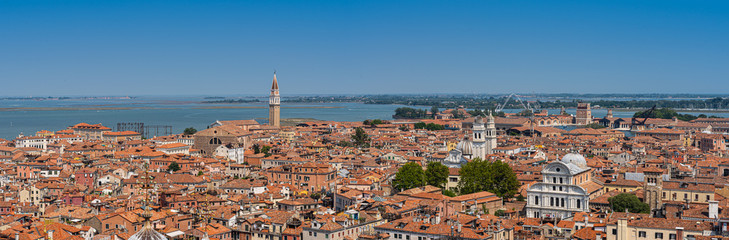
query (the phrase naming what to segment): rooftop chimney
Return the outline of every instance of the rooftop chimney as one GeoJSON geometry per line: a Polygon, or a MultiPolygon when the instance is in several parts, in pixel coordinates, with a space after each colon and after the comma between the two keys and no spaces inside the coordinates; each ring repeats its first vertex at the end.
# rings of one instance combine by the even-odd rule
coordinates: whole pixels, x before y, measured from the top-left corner
{"type": "Polygon", "coordinates": [[[48,235],[47,233],[48,237],[48,240],[53,240],[53,236],[54,230],[48,230],[48,235]]]}
{"type": "Polygon", "coordinates": [[[708,211],[709,209],[708,217],[711,219],[716,219],[718,216],[718,201],[711,200],[713,201],[709,201],[709,206],[708,211]]]}
{"type": "Polygon", "coordinates": [[[15,240],[19,240],[19,234],[17,231],[15,234],[15,240]]]}
{"type": "Polygon", "coordinates": [[[683,240],[684,238],[684,231],[683,227],[677,227],[675,228],[676,230],[676,240],[683,240]]]}

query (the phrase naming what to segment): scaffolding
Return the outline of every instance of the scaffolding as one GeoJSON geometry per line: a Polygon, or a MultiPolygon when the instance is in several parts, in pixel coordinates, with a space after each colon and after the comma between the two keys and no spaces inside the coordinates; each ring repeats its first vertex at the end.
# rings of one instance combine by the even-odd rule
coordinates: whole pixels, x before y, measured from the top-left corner
{"type": "Polygon", "coordinates": [[[173,134],[172,126],[168,125],[146,125],[142,122],[120,122],[122,123],[117,123],[117,127],[116,131],[132,131],[140,133],[144,138],[149,138],[159,136],[169,135],[173,134]]]}

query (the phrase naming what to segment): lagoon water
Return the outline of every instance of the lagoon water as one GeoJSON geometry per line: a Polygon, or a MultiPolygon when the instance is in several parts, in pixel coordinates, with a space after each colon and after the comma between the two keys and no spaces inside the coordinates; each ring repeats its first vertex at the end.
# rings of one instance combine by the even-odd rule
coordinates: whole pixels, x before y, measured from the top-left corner
{"type": "MultiPolygon", "coordinates": [[[[180,133],[184,128],[191,127],[202,129],[217,120],[255,119],[264,124],[268,115],[268,105],[263,103],[223,104],[203,104],[203,97],[169,97],[143,98],[131,99],[93,100],[52,100],[45,101],[23,100],[0,100],[0,138],[13,139],[21,133],[29,135],[41,130],[61,130],[78,123],[83,122],[93,124],[100,123],[115,130],[118,122],[142,122],[146,125],[171,125],[173,133],[180,133]]],[[[281,109],[281,118],[311,118],[324,120],[345,121],[361,121],[365,119],[390,119],[395,109],[403,106],[399,105],[373,105],[357,103],[288,104],[283,103],[281,109]]]]}
{"type": "MultiPolygon", "coordinates": [[[[217,120],[255,119],[263,123],[267,121],[268,113],[267,103],[215,104],[204,104],[204,97],[138,97],[131,99],[101,99],[83,100],[79,99],[61,100],[0,100],[0,138],[13,139],[22,133],[28,136],[40,130],[60,130],[81,122],[94,124],[100,123],[115,130],[118,122],[142,122],[146,125],[171,125],[173,133],[180,133],[184,128],[191,127],[202,129],[217,120]]],[[[281,110],[281,118],[309,118],[338,121],[361,121],[367,119],[391,119],[395,109],[404,105],[382,105],[355,103],[316,103],[296,104],[283,102],[281,110]]],[[[594,109],[593,117],[603,117],[606,113],[606,109],[594,109]]],[[[631,117],[634,113],[614,111],[614,117],[631,117]]],[[[729,117],[729,113],[706,113],[704,114],[729,117]]],[[[558,114],[560,109],[549,109],[550,114],[558,114]]],[[[504,112],[519,112],[521,109],[508,109],[504,112]]],[[[575,114],[575,109],[567,109],[568,113],[575,114]]],[[[426,109],[430,107],[415,107],[426,109]]]]}

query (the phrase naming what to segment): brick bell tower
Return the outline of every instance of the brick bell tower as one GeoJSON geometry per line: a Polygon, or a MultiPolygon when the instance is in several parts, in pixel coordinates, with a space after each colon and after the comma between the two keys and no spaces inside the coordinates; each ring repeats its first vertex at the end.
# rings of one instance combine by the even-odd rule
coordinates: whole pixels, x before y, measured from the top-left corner
{"type": "Polygon", "coordinates": [[[270,91],[269,104],[269,126],[280,127],[280,100],[279,89],[275,72],[274,71],[272,86],[270,91]]]}

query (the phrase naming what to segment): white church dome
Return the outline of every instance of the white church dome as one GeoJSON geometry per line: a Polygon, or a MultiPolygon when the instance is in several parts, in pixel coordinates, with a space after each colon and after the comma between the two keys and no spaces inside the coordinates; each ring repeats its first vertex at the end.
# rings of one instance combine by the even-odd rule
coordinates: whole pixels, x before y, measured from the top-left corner
{"type": "Polygon", "coordinates": [[[469,139],[465,139],[463,140],[457,144],[456,149],[458,149],[462,154],[467,155],[472,155],[473,153],[473,145],[472,141],[468,140],[469,139]]]}
{"type": "Polygon", "coordinates": [[[587,168],[587,165],[586,160],[582,155],[575,153],[569,153],[564,156],[561,161],[564,163],[571,163],[581,168],[587,168]]]}

